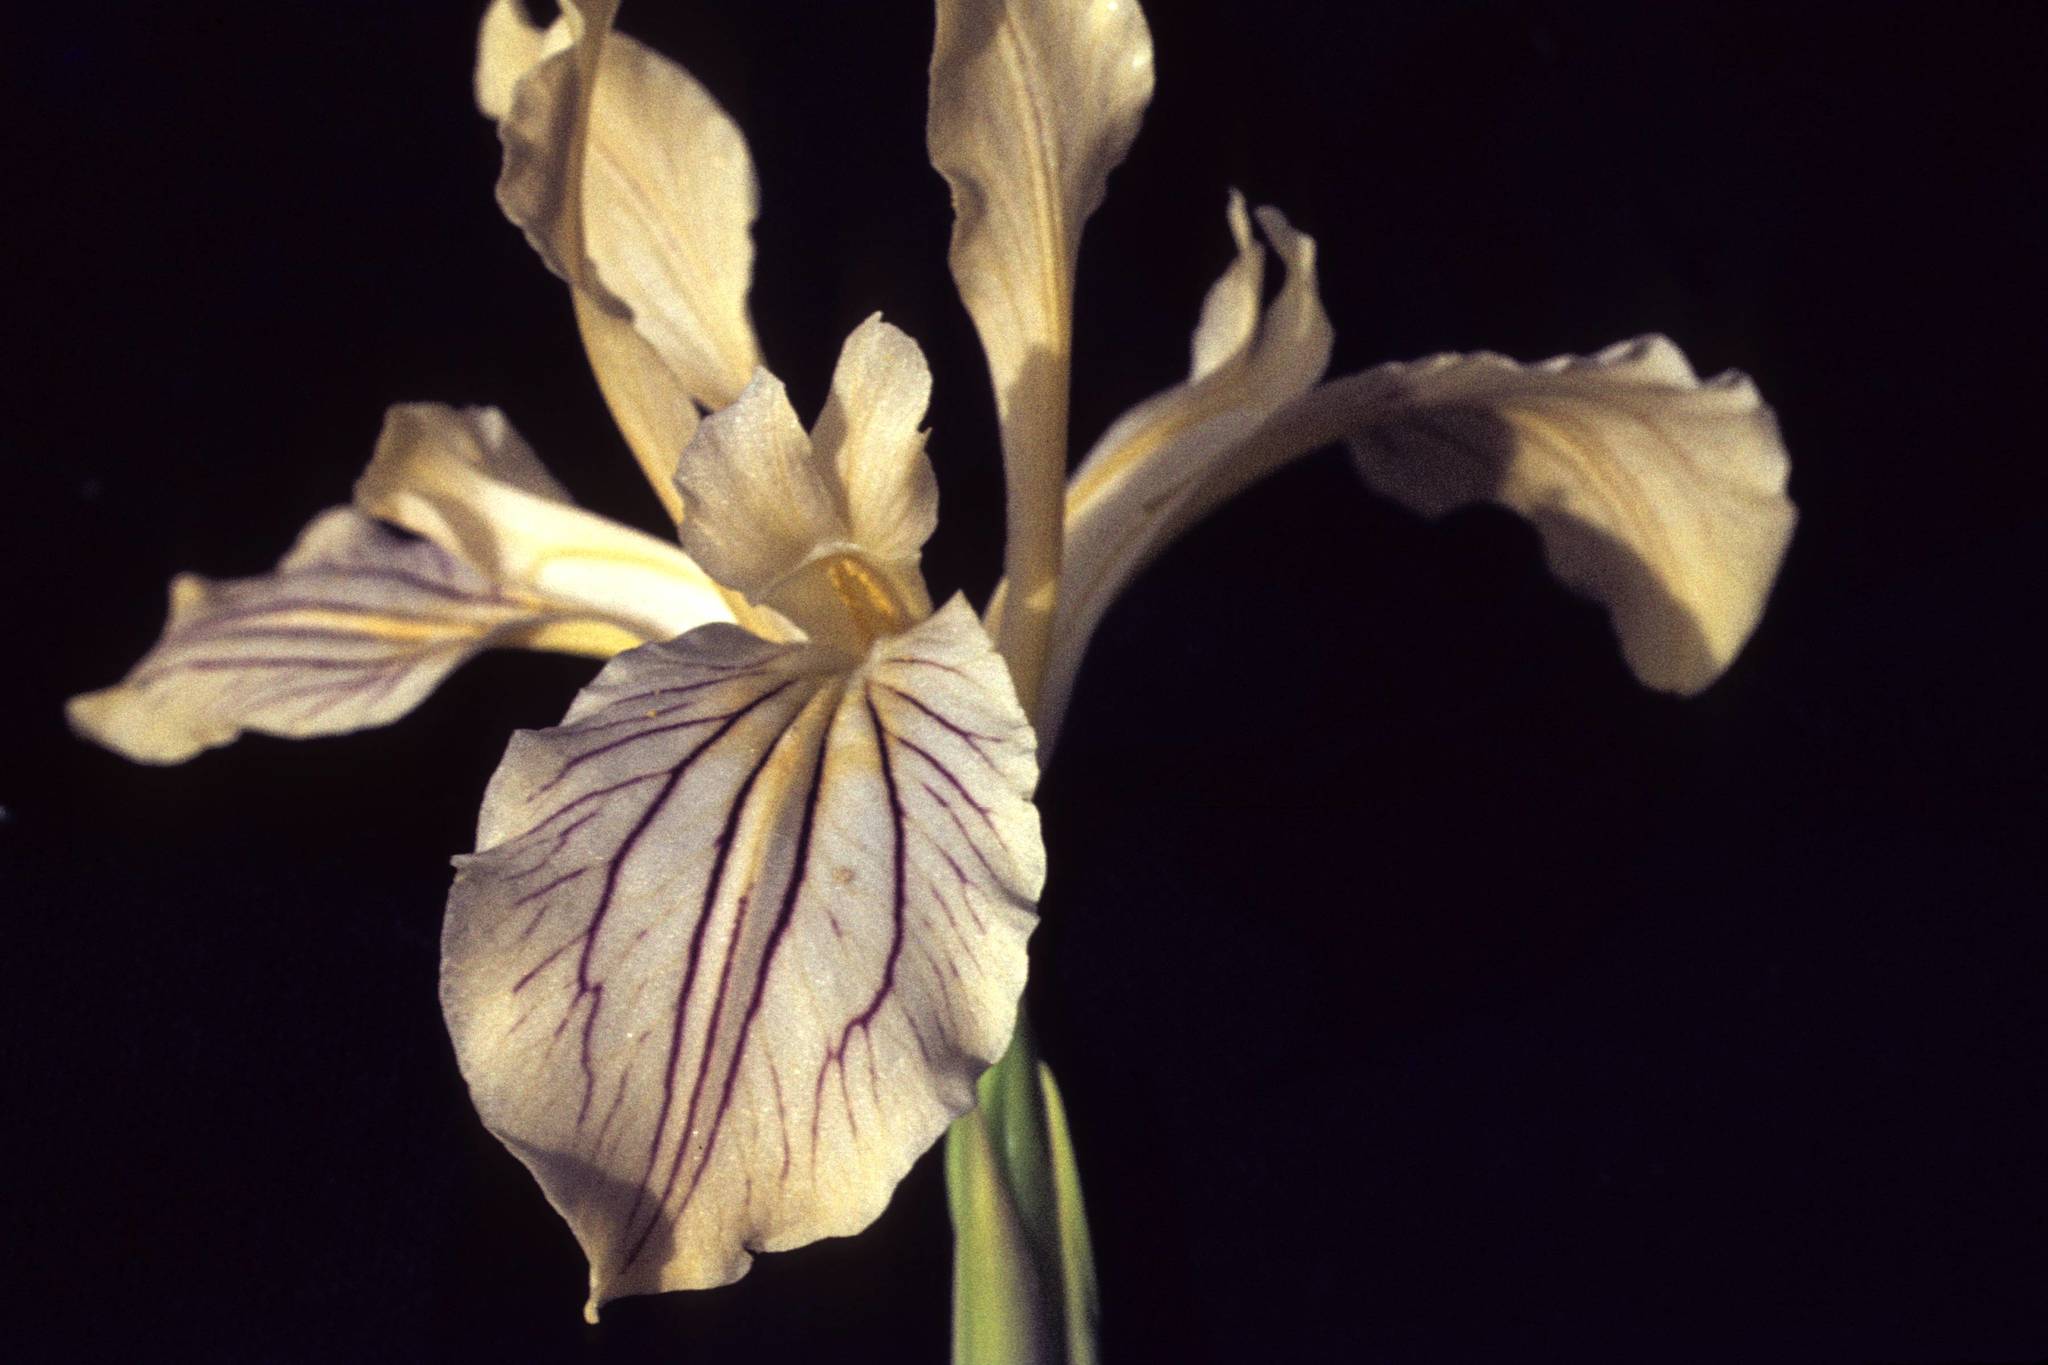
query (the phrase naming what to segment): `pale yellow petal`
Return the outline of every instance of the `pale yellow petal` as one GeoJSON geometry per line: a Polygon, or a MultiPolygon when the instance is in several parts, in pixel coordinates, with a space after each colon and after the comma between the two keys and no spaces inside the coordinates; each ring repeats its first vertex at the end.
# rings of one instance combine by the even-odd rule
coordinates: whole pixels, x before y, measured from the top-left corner
{"type": "Polygon", "coordinates": [[[364,511],[423,536],[476,567],[498,585],[618,621],[647,639],[665,639],[710,622],[735,620],[736,604],[677,546],[575,507],[566,497],[496,409],[408,403],[390,409],[372,461],[356,488],[356,503],[364,511]]]}
{"type": "MultiPolygon", "coordinates": [[[[1202,491],[1208,471],[1276,411],[1306,391],[1323,375],[1333,337],[1318,296],[1314,240],[1294,230],[1276,210],[1260,209],[1260,224],[1287,273],[1273,304],[1246,324],[1246,309],[1258,307],[1263,251],[1249,239],[1241,201],[1233,194],[1228,218],[1240,252],[1207,296],[1195,337],[1190,380],[1144,401],[1118,419],[1090,451],[1070,483],[1066,499],[1067,553],[1045,684],[1035,719],[1049,749],[1090,639],[1102,616],[1130,579],[1185,525],[1207,508],[1202,491]]],[[[991,611],[1009,611],[1007,591],[991,611]]]]}
{"type": "Polygon", "coordinates": [[[474,91],[480,112],[496,121],[509,112],[517,82],[544,58],[566,47],[572,40],[568,20],[560,19],[546,28],[531,22],[523,0],[491,0],[480,25],[474,91]]]}
{"type": "Polygon", "coordinates": [[[872,559],[887,563],[916,563],[938,520],[938,492],[921,427],[931,395],[931,373],[916,341],[875,314],[860,325],[845,342],[833,376],[830,395],[814,431],[817,458],[834,470],[845,500],[850,535],[872,559]]]}
{"type": "Polygon", "coordinates": [[[338,733],[389,723],[413,708],[450,672],[485,647],[515,645],[608,655],[644,642],[614,622],[592,619],[510,592],[438,545],[389,531],[354,509],[334,508],[314,520],[272,574],[221,582],[183,574],[172,582],[169,617],[159,641],[119,685],[72,699],[67,714],[78,732],[138,762],[175,764],[250,730],[289,738],[338,733]]]}
{"type": "Polygon", "coordinates": [[[754,1254],[859,1232],[878,1215],[908,1168],[974,1100],[974,1079],[1009,1043],[1045,861],[1030,795],[1036,776],[1033,741],[1003,667],[970,610],[959,599],[911,631],[880,643],[848,672],[823,665],[814,649],[772,646],[723,626],[620,656],[576,702],[560,728],[517,735],[486,795],[476,855],[461,860],[444,933],[441,998],[459,1062],[484,1121],[532,1172],[590,1260],[590,1311],[618,1296],[724,1284],[744,1274],[754,1254]]]}
{"type": "Polygon", "coordinates": [[[805,434],[779,380],[762,369],[736,402],[706,418],[678,462],[677,483],[687,510],[678,530],[684,547],[719,581],[799,627],[814,642],[863,655],[875,637],[902,630],[932,610],[919,566],[920,549],[936,518],[936,490],[919,429],[930,390],[930,374],[914,341],[876,316],[858,327],[843,347],[830,398],[813,434],[805,434]]]}
{"type": "Polygon", "coordinates": [[[501,204],[555,272],[572,285],[579,324],[597,379],[634,453],[672,514],[678,511],[671,479],[675,457],[693,435],[699,405],[715,409],[736,397],[759,360],[746,305],[758,195],[744,140],[714,99],[683,69],[628,37],[608,32],[617,3],[570,3],[556,27],[540,38],[516,28],[524,19],[486,20],[480,44],[478,94],[488,113],[497,105],[505,158],[498,189],[501,204]],[[524,54],[536,57],[505,94],[507,73],[524,54]]]}
{"type": "Polygon", "coordinates": [[[818,555],[846,545],[850,535],[827,469],[815,458],[812,442],[791,406],[782,382],[762,369],[735,402],[705,419],[679,460],[676,477],[686,510],[679,534],[690,554],[721,582],[757,601],[765,600],[782,581],[818,555]]]}
{"type": "Polygon", "coordinates": [[[1360,469],[1374,487],[1430,517],[1484,499],[1527,515],[1541,533],[1547,560],[1561,579],[1607,606],[1631,669],[1648,686],[1681,693],[1698,692],[1724,671],[1753,632],[1795,525],[1795,510],[1785,494],[1789,463],[1774,418],[1747,377],[1732,372],[1702,383],[1677,347],[1660,336],[1614,346],[1590,358],[1564,357],[1527,367],[1495,355],[1442,356],[1389,370],[1398,388],[1353,440],[1360,469]]]}
{"type": "Polygon", "coordinates": [[[1151,39],[1137,0],[938,0],[927,131],[930,158],[951,187],[956,220],[948,262],[988,358],[1001,425],[1008,503],[1006,566],[1013,596],[1000,638],[1028,705],[1036,693],[1058,585],[1061,544],[1060,502],[1065,475],[1073,283],[1083,226],[1105,195],[1108,177],[1134,140],[1153,89],[1151,39]]]}
{"type": "Polygon", "coordinates": [[[1278,411],[1243,439],[1215,454],[1144,523],[1144,553],[1154,553],[1185,526],[1250,483],[1302,454],[1347,440],[1368,483],[1432,517],[1483,499],[1529,516],[1559,577],[1608,608],[1630,668],[1649,687],[1689,694],[1705,688],[1728,667],[1753,632],[1792,534],[1797,515],[1784,490],[1790,465],[1774,417],[1748,378],[1734,371],[1703,381],[1669,340],[1648,336],[1587,357],[1563,357],[1528,366],[1494,354],[1442,355],[1411,363],[1385,365],[1321,385],[1278,411]]]}

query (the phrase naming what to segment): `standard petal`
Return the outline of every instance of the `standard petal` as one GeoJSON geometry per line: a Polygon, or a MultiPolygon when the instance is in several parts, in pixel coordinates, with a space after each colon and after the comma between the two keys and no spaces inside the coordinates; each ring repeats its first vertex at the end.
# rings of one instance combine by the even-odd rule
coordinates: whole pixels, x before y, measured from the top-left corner
{"type": "Polygon", "coordinates": [[[870,557],[881,563],[916,563],[937,522],[938,492],[921,427],[928,405],[933,380],[917,342],[875,314],[862,323],[845,341],[832,380],[831,393],[813,433],[817,458],[833,470],[844,497],[850,536],[870,557]]]}
{"type": "Polygon", "coordinates": [[[1784,492],[1790,465],[1773,416],[1748,377],[1732,372],[1702,382],[1674,343],[1655,335],[1616,345],[1590,358],[1561,357],[1528,367],[1496,355],[1441,356],[1387,370],[1396,388],[1352,442],[1359,466],[1372,486],[1430,517],[1484,499],[1528,516],[1541,534],[1547,560],[1559,578],[1607,606],[1631,669],[1647,686],[1688,695],[1703,689],[1725,670],[1754,630],[1792,533],[1797,514],[1784,492]]]}
{"type": "Polygon", "coordinates": [[[1240,253],[1208,293],[1193,343],[1190,380],[1138,404],[1116,421],[1084,459],[1066,491],[1067,547],[1045,685],[1036,717],[1044,741],[1050,749],[1092,632],[1119,592],[1181,528],[1211,504],[1199,502],[1207,472],[1276,411],[1311,388],[1327,366],[1333,336],[1317,290],[1314,240],[1294,230],[1273,208],[1259,209],[1260,226],[1285,267],[1286,280],[1262,318],[1257,313],[1263,250],[1250,241],[1241,199],[1232,194],[1228,219],[1240,253]]]}
{"type": "Polygon", "coordinates": [[[433,541],[502,586],[615,619],[644,639],[668,639],[698,626],[746,615],[749,628],[768,630],[676,546],[575,507],[497,409],[404,403],[389,409],[373,460],[356,487],[357,507],[433,541]]]}
{"type": "Polygon", "coordinates": [[[1058,583],[1060,556],[1060,500],[1065,477],[1072,288],[1083,225],[1105,195],[1108,177],[1135,138],[1153,87],[1151,38],[1137,0],[938,0],[927,132],[930,159],[951,186],[956,219],[949,258],[953,276],[983,342],[996,392],[1008,488],[1007,564],[1013,598],[1001,638],[1027,701],[1035,694],[1058,583]]]}
{"type": "Polygon", "coordinates": [[[460,1064],[485,1122],[535,1175],[591,1261],[590,1311],[620,1295],[723,1284],[742,1275],[753,1251],[786,1249],[866,1227],[916,1158],[974,1101],[974,1079],[1008,1045],[1044,863],[1033,806],[1034,744],[1001,662],[967,606],[958,599],[908,633],[882,642],[850,673],[820,668],[816,651],[771,645],[717,626],[614,659],[556,729],[517,735],[485,797],[477,854],[460,860],[444,938],[442,1000],[460,1064]]]}
{"type": "Polygon", "coordinates": [[[696,404],[715,409],[735,399],[760,360],[747,308],[758,194],[744,138],[712,97],[684,69],[628,37],[609,33],[617,0],[565,0],[562,19],[544,35],[500,0],[479,34],[479,105],[499,120],[506,155],[498,189],[501,204],[555,272],[571,284],[592,366],[630,444],[666,504],[675,512],[669,472],[697,422],[696,404]],[[511,76],[524,57],[532,65],[511,76]]]}
{"type": "Polygon", "coordinates": [[[172,582],[170,616],[159,641],[119,685],[72,699],[66,713],[78,732],[138,762],[175,764],[251,730],[290,738],[339,733],[389,723],[419,703],[450,671],[491,645],[520,644],[607,656],[642,640],[619,625],[552,608],[528,596],[507,592],[436,544],[390,531],[353,509],[336,507],[316,518],[272,574],[221,583],[186,574],[172,582]]]}

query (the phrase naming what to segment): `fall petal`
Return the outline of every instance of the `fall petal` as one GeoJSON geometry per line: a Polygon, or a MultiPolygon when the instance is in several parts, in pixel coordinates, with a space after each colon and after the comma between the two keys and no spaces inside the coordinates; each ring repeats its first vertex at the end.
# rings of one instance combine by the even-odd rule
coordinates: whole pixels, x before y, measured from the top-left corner
{"type": "Polygon", "coordinates": [[[1747,376],[1732,372],[1701,382],[1677,346],[1654,335],[1617,345],[1590,358],[1562,357],[1527,367],[1496,355],[1442,356],[1387,369],[1396,390],[1373,404],[1379,413],[1352,438],[1358,465],[1370,484],[1429,517],[1484,499],[1523,513],[1539,530],[1550,567],[1563,581],[1607,606],[1631,669],[1647,686],[1688,694],[1705,688],[1730,664],[1756,626],[1797,517],[1784,491],[1790,465],[1772,414],[1747,376]]]}
{"type": "Polygon", "coordinates": [[[678,547],[574,506],[497,409],[409,403],[390,408],[371,463],[355,489],[358,508],[433,541],[504,586],[618,620],[644,639],[665,639],[711,621],[734,621],[736,604],[678,547]]]}
{"type": "Polygon", "coordinates": [[[157,644],[117,686],[71,699],[66,712],[78,732],[136,761],[175,764],[251,730],[290,738],[340,733],[388,723],[412,709],[452,670],[485,647],[518,644],[605,655],[635,645],[643,638],[612,622],[582,616],[500,588],[482,573],[434,543],[391,532],[352,508],[334,508],[316,518],[272,574],[221,582],[183,574],[172,582],[169,619],[157,644]]]}
{"type": "Polygon", "coordinates": [[[576,291],[578,317],[599,383],[656,490],[674,511],[669,473],[695,425],[698,404],[714,409],[731,401],[747,383],[760,357],[746,307],[753,255],[751,232],[759,198],[744,139],[716,102],[684,69],[626,36],[609,33],[616,1],[567,0],[557,27],[542,33],[502,1],[486,19],[479,43],[478,102],[500,121],[505,160],[499,184],[500,203],[545,259],[576,291]],[[508,81],[519,59],[531,55],[532,66],[508,81]]]}
{"type": "Polygon", "coordinates": [[[1206,297],[1194,340],[1189,381],[1149,398],[1119,418],[1088,453],[1070,482],[1066,495],[1067,545],[1053,639],[1037,722],[1049,749],[1092,633],[1121,589],[1182,529],[1211,505],[1203,500],[1206,477],[1243,439],[1318,381],[1327,364],[1333,335],[1319,299],[1313,242],[1273,209],[1259,209],[1260,225],[1286,270],[1285,282],[1263,316],[1257,314],[1263,250],[1250,241],[1241,200],[1233,193],[1227,215],[1240,252],[1206,297]]]}
{"type": "Polygon", "coordinates": [[[1029,794],[1036,777],[1033,742],[1003,667],[970,610],[959,600],[907,633],[881,642],[851,672],[823,666],[816,650],[769,644],[719,626],[616,658],[555,729],[517,735],[485,798],[477,854],[461,860],[444,937],[442,1000],[461,1065],[484,1120],[534,1174],[591,1259],[591,1309],[624,1294],[727,1283],[745,1272],[752,1254],[859,1231],[877,1216],[908,1167],[973,1100],[973,1081],[1009,1042],[1044,862],[1029,794]]]}

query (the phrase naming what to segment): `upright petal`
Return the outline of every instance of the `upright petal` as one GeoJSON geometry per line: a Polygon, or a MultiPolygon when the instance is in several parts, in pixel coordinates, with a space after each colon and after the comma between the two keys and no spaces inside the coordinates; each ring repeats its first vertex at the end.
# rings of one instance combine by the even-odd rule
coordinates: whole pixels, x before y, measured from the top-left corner
{"type": "Polygon", "coordinates": [[[438,545],[387,530],[354,509],[334,508],[314,520],[272,574],[220,583],[184,574],[171,583],[169,618],[160,640],[119,685],[72,699],[67,709],[72,725],[84,735],[140,763],[177,763],[250,730],[289,738],[340,733],[388,723],[413,708],[450,672],[484,647],[517,643],[607,656],[644,639],[616,623],[585,617],[503,589],[438,545]]]}
{"type": "MultiPolygon", "coordinates": [[[[371,463],[355,489],[358,508],[433,541],[504,587],[607,616],[634,630],[643,639],[667,639],[700,625],[747,615],[745,602],[730,597],[676,546],[574,506],[497,409],[407,403],[390,408],[371,463]]],[[[768,629],[748,615],[749,628],[768,629]]]]}
{"type": "Polygon", "coordinates": [[[951,185],[956,218],[949,260],[954,278],[984,344],[997,397],[1008,488],[1007,561],[1013,601],[1003,627],[1004,648],[1028,703],[1036,692],[1057,590],[1061,543],[1060,501],[1065,473],[1072,289],[1083,225],[1106,193],[1107,179],[1135,138],[1153,87],[1151,39],[1137,0],[938,0],[927,136],[932,162],[951,185]]]}
{"type": "Polygon", "coordinates": [[[477,81],[480,105],[500,123],[505,156],[498,198],[553,270],[571,284],[593,369],[638,459],[673,513],[672,464],[694,429],[697,404],[714,409],[734,400],[760,360],[746,306],[753,256],[751,229],[759,205],[755,179],[743,137],[714,99],[684,69],[626,36],[609,33],[617,0],[565,0],[562,19],[545,33],[528,23],[516,0],[496,0],[480,33],[477,81]]]}
{"type": "Polygon", "coordinates": [[[1390,370],[1397,392],[1352,441],[1360,469],[1370,484],[1429,517],[1484,499],[1521,512],[1538,528],[1550,567],[1562,580],[1607,606],[1631,669],[1648,687],[1688,694],[1702,690],[1725,670],[1754,630],[1797,518],[1784,492],[1790,466],[1773,417],[1747,376],[1731,372],[1702,383],[1673,343],[1653,335],[1617,345],[1591,358],[1562,357],[1527,367],[1496,355],[1440,356],[1390,370]]]}
{"type": "Polygon", "coordinates": [[[477,855],[460,860],[444,938],[442,1000],[461,1066],[485,1122],[535,1175],[591,1260],[590,1311],[620,1295],[723,1284],[744,1274],[753,1251],[786,1249],[866,1227],[916,1158],[973,1102],[973,1080],[1010,1039],[1044,862],[1033,809],[1034,745],[1003,668],[970,610],[959,599],[906,634],[882,642],[850,673],[824,668],[814,650],[770,645],[720,626],[619,657],[573,705],[561,728],[516,736],[485,798],[477,855]]]}
{"type": "Polygon", "coordinates": [[[845,545],[851,535],[827,469],[814,457],[813,444],[791,406],[783,383],[762,369],[735,402],[706,419],[678,462],[676,480],[686,511],[679,534],[685,547],[714,577],[757,602],[769,598],[777,586],[819,554],[845,545]]]}
{"type": "Polygon", "coordinates": [[[687,509],[679,533],[685,547],[719,580],[801,628],[818,645],[832,644],[859,658],[877,636],[895,633],[930,614],[931,606],[919,567],[920,550],[935,521],[937,492],[919,427],[930,393],[930,375],[916,343],[876,315],[859,326],[843,346],[830,397],[812,435],[804,433],[779,381],[763,369],[736,403],[706,418],[678,463],[677,484],[687,509]]]}
{"type": "Polygon", "coordinates": [[[915,564],[937,523],[938,491],[921,428],[933,384],[927,363],[915,340],[874,314],[847,338],[834,371],[830,396],[815,428],[814,439],[818,458],[833,470],[844,498],[850,537],[878,562],[915,564]]]}
{"type": "MultiPolygon", "coordinates": [[[[1035,717],[1050,749],[1092,632],[1119,592],[1191,516],[1187,502],[1212,464],[1320,378],[1328,362],[1333,334],[1320,302],[1315,271],[1315,243],[1270,207],[1259,210],[1259,223],[1285,267],[1286,281],[1262,317],[1257,313],[1264,251],[1250,239],[1241,199],[1233,192],[1228,215],[1239,253],[1208,294],[1195,335],[1189,381],[1147,399],[1119,418],[1089,452],[1070,483],[1066,496],[1067,552],[1044,692],[1035,717]]],[[[1006,592],[998,608],[1009,610],[1006,592]]]]}

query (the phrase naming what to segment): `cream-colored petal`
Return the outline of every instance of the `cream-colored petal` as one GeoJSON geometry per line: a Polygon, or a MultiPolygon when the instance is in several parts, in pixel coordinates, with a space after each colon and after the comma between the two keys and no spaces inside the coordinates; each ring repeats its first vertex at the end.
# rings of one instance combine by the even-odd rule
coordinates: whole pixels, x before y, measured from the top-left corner
{"type": "Polygon", "coordinates": [[[753,1254],[860,1231],[878,1215],[909,1166],[974,1099],[973,1080],[1007,1046],[1045,864],[1033,807],[1034,744],[1003,667],[970,610],[958,599],[910,632],[881,642],[850,672],[824,667],[812,649],[773,646],[716,626],[615,659],[554,729],[516,735],[485,797],[476,855],[460,860],[443,942],[442,1001],[460,1065],[484,1121],[533,1173],[590,1258],[590,1310],[623,1295],[724,1284],[744,1274],[753,1254]]]}
{"type": "Polygon", "coordinates": [[[1631,669],[1650,687],[1689,694],[1705,688],[1727,668],[1755,628],[1795,524],[1796,513],[1784,491],[1790,466],[1773,415],[1747,377],[1733,372],[1702,382],[1673,343],[1656,335],[1617,345],[1590,358],[1561,357],[1528,367],[1496,355],[1439,356],[1387,371],[1397,387],[1352,441],[1360,468],[1372,486],[1430,517],[1484,499],[1527,515],[1541,534],[1547,560],[1559,578],[1607,606],[1631,669]]]}
{"type": "Polygon", "coordinates": [[[714,577],[756,602],[766,600],[788,576],[820,554],[847,543],[850,534],[837,495],[779,380],[762,369],[735,402],[705,419],[678,462],[676,478],[686,509],[679,533],[686,550],[714,577]]]}
{"type": "Polygon", "coordinates": [[[673,514],[673,461],[695,430],[697,407],[723,407],[744,387],[760,358],[746,307],[758,193],[744,139],[712,97],[685,70],[628,37],[609,33],[616,1],[568,0],[556,27],[540,35],[522,18],[487,17],[480,41],[478,96],[487,113],[498,107],[505,160],[499,184],[500,203],[554,271],[571,284],[593,370],[635,454],[673,514]],[[508,83],[507,73],[527,54],[536,60],[508,83]]]}
{"type": "Polygon", "coordinates": [[[937,523],[938,491],[921,428],[933,383],[926,361],[916,341],[875,314],[860,325],[845,341],[833,376],[831,393],[813,433],[817,458],[834,470],[844,497],[850,535],[872,559],[887,563],[915,563],[937,523]]]}
{"type": "Polygon", "coordinates": [[[1447,355],[1379,367],[1321,385],[1275,413],[1256,430],[1204,463],[1194,481],[1175,491],[1142,531],[1148,556],[1209,509],[1294,457],[1347,440],[1368,483],[1428,516],[1480,500],[1495,501],[1532,519],[1556,574],[1607,607],[1632,670],[1648,686],[1688,694],[1704,689],[1730,664],[1756,626],[1797,519],[1784,490],[1790,464],[1774,418],[1748,377],[1732,371],[1702,382],[1676,346],[1660,336],[1619,344],[1590,358],[1566,356],[1527,366],[1494,354],[1447,355]]]}
{"type": "Polygon", "coordinates": [[[676,546],[575,507],[496,409],[408,403],[390,408],[372,462],[355,489],[358,508],[427,538],[471,564],[499,585],[616,619],[645,639],[667,639],[706,623],[746,617],[746,626],[772,634],[676,546]]]}
{"type": "Polygon", "coordinates": [[[474,91],[479,110],[492,121],[502,119],[510,110],[517,82],[542,60],[569,46],[573,39],[568,19],[562,17],[546,27],[531,22],[523,0],[491,0],[480,25],[474,91]]]}
{"type": "Polygon", "coordinates": [[[439,545],[392,532],[351,508],[334,508],[314,520],[272,574],[221,583],[183,574],[172,582],[169,617],[160,640],[119,685],[71,699],[67,714],[78,732],[138,762],[176,764],[249,730],[291,738],[340,733],[388,723],[412,709],[451,671],[484,647],[518,644],[606,656],[645,640],[617,623],[592,619],[504,589],[439,545]]]}
{"type": "MultiPolygon", "coordinates": [[[[1199,503],[1207,471],[1275,412],[1313,386],[1327,365],[1333,335],[1316,290],[1315,243],[1272,209],[1259,210],[1260,225],[1286,269],[1286,279],[1270,307],[1248,327],[1243,320],[1247,304],[1256,309],[1261,280],[1260,247],[1248,241],[1241,200],[1232,195],[1229,218],[1240,252],[1205,300],[1188,381],[1147,399],[1118,419],[1084,459],[1067,492],[1067,554],[1045,685],[1035,720],[1050,749],[1092,632],[1123,587],[1177,532],[1210,504],[1199,503]]],[[[991,613],[1009,610],[1006,592],[991,613]]]]}
{"type": "Polygon", "coordinates": [[[1205,296],[1200,319],[1192,338],[1190,380],[1199,381],[1236,357],[1249,346],[1258,326],[1263,294],[1265,252],[1255,239],[1242,194],[1233,187],[1226,203],[1226,220],[1236,247],[1236,256],[1205,296]]]}
{"type": "Polygon", "coordinates": [[[1137,0],[938,0],[927,134],[931,161],[951,185],[956,221],[948,261],[987,354],[1001,423],[1008,501],[1006,565],[1013,600],[1003,623],[1002,646],[1028,703],[1036,694],[1058,586],[1066,441],[1073,281],[1083,226],[1105,195],[1108,177],[1135,138],[1153,87],[1152,42],[1137,0]]]}

